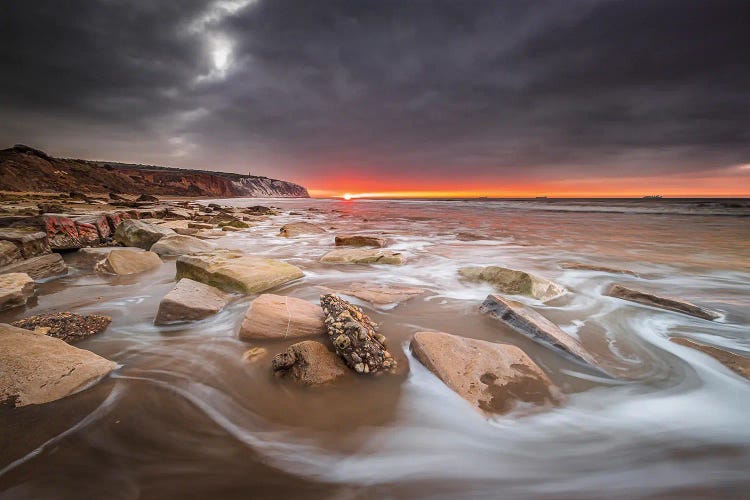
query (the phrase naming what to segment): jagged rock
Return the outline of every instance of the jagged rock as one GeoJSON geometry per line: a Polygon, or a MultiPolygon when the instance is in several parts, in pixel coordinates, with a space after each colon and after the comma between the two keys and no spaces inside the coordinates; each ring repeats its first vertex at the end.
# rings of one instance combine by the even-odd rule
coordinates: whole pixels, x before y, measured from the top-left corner
{"type": "Polygon", "coordinates": [[[83,315],[67,312],[36,315],[12,322],[12,326],[38,332],[41,330],[44,334],[71,343],[102,332],[108,327],[111,322],[111,318],[107,316],[93,314],[91,315],[83,315]]]}
{"type": "Polygon", "coordinates": [[[394,285],[372,285],[365,283],[352,283],[348,287],[333,290],[338,294],[352,296],[377,305],[397,304],[404,302],[425,292],[425,290],[420,288],[394,285]]]}
{"type": "MultiPolygon", "coordinates": [[[[9,273],[7,274],[0,274],[0,311],[16,307],[25,305],[30,297],[34,296],[35,290],[34,280],[27,273],[9,273]]],[[[3,370],[0,366],[0,372],[3,370]]]]}
{"type": "Polygon", "coordinates": [[[383,247],[387,246],[387,239],[378,236],[366,235],[361,235],[344,234],[335,236],[335,246],[364,246],[383,247]]]}
{"type": "Polygon", "coordinates": [[[98,272],[120,275],[127,275],[140,273],[155,269],[162,265],[162,261],[156,253],[148,251],[138,251],[127,249],[114,248],[105,257],[95,265],[94,270],[98,272]]]}
{"type": "Polygon", "coordinates": [[[594,265],[576,262],[560,262],[560,267],[564,269],[593,271],[614,274],[625,274],[639,277],[639,274],[630,270],[613,268],[604,266],[594,265]]]}
{"type": "Polygon", "coordinates": [[[81,246],[97,246],[100,242],[99,233],[97,229],[93,224],[89,224],[84,222],[74,221],[76,226],[76,230],[78,231],[78,235],[81,246]]]}
{"type": "Polygon", "coordinates": [[[386,264],[399,265],[405,263],[405,256],[401,253],[388,250],[376,249],[350,248],[342,248],[329,251],[319,261],[325,263],[348,264],[386,264]]]}
{"type": "Polygon", "coordinates": [[[192,236],[175,234],[160,238],[151,248],[151,250],[161,256],[176,256],[195,253],[209,252],[215,249],[215,245],[211,243],[192,236]]]}
{"type": "Polygon", "coordinates": [[[149,250],[153,244],[165,236],[177,234],[173,230],[154,224],[147,223],[139,220],[125,220],[120,224],[115,232],[115,240],[125,246],[133,246],[149,250]]]}
{"type": "Polygon", "coordinates": [[[317,305],[302,299],[271,294],[263,294],[253,301],[247,311],[238,336],[243,340],[265,338],[296,338],[310,336],[326,335],[326,331],[322,309],[317,305]]]}
{"type": "Polygon", "coordinates": [[[22,257],[27,259],[33,257],[50,253],[51,249],[47,240],[47,235],[43,232],[32,230],[28,230],[8,228],[0,228],[0,241],[11,243],[17,247],[18,251],[22,257]]]}
{"type": "Polygon", "coordinates": [[[720,313],[696,305],[679,299],[660,296],[637,290],[628,288],[619,284],[612,284],[605,293],[605,295],[641,304],[671,311],[677,312],[707,320],[713,320],[721,317],[720,313]]]}
{"type": "Polygon", "coordinates": [[[536,406],[550,406],[558,404],[563,400],[563,396],[537,364],[520,349],[514,346],[461,337],[441,332],[418,332],[412,338],[410,348],[418,360],[450,388],[485,414],[501,414],[509,412],[521,404],[530,404],[536,406]]]}
{"type": "Polygon", "coordinates": [[[13,243],[9,241],[4,241],[0,240],[0,267],[16,262],[22,259],[22,256],[19,247],[13,243]]]}
{"type": "Polygon", "coordinates": [[[387,350],[386,339],[382,334],[377,333],[377,324],[372,321],[358,308],[344,300],[332,294],[321,295],[320,301],[325,317],[325,324],[328,336],[333,344],[336,354],[342,358],[347,365],[358,373],[373,373],[381,371],[391,371],[396,368],[397,362],[387,350]]]}
{"type": "Polygon", "coordinates": [[[213,229],[213,224],[198,222],[191,222],[189,223],[188,224],[188,228],[201,229],[213,229]]]}
{"type": "Polygon", "coordinates": [[[108,224],[110,228],[110,236],[112,236],[116,230],[119,225],[125,220],[129,218],[129,214],[122,212],[110,212],[105,214],[106,219],[108,224]]]}
{"type": "Polygon", "coordinates": [[[85,245],[80,240],[78,230],[74,222],[71,218],[60,215],[42,215],[49,245],[53,249],[58,250],[77,249],[85,245]]]}
{"type": "Polygon", "coordinates": [[[217,251],[211,254],[191,255],[183,255],[177,259],[177,274],[176,279],[187,277],[216,287],[225,291],[247,293],[258,293],[282,284],[303,277],[303,272],[298,268],[290,264],[280,261],[253,256],[249,256],[237,251],[217,251]]]}
{"type": "Polygon", "coordinates": [[[302,384],[310,386],[322,385],[334,382],[345,376],[349,373],[343,362],[324,345],[319,342],[309,340],[291,345],[286,352],[276,355],[272,361],[272,370],[282,376],[290,377],[302,384]]]}
{"type": "Polygon", "coordinates": [[[576,338],[570,335],[536,311],[520,303],[498,295],[489,295],[480,307],[480,312],[508,325],[515,331],[541,344],[557,350],[571,359],[603,372],[598,362],[581,344],[576,338]]]}
{"type": "Polygon", "coordinates": [[[9,402],[17,407],[54,401],[85,389],[101,379],[117,367],[115,363],[88,351],[74,347],[61,340],[0,323],[0,403],[9,402]]]}
{"type": "Polygon", "coordinates": [[[739,375],[750,380],[750,358],[719,348],[694,341],[684,338],[679,338],[673,337],[669,339],[674,343],[700,351],[712,357],[739,375]]]}
{"type": "Polygon", "coordinates": [[[225,307],[229,299],[228,295],[216,288],[187,278],[182,278],[173,289],[164,296],[160,304],[154,323],[158,325],[184,321],[197,321],[218,313],[225,307]]]}
{"type": "Polygon", "coordinates": [[[305,234],[321,234],[326,233],[326,230],[321,227],[311,223],[305,222],[295,222],[284,225],[280,230],[280,235],[286,237],[293,237],[305,234]]]}
{"type": "Polygon", "coordinates": [[[40,280],[45,278],[67,274],[68,268],[63,259],[58,253],[50,253],[19,261],[0,268],[0,274],[13,273],[25,273],[35,280],[40,280]]]}
{"type": "Polygon", "coordinates": [[[95,227],[96,233],[96,238],[103,242],[107,240],[111,237],[113,232],[110,226],[107,215],[104,214],[100,215],[91,215],[76,217],[73,219],[78,227],[79,237],[83,238],[83,234],[81,234],[81,228],[83,224],[95,227]]]}
{"type": "Polygon", "coordinates": [[[160,200],[155,196],[147,194],[142,194],[135,200],[138,202],[151,202],[158,203],[160,200]]]}
{"type": "Polygon", "coordinates": [[[499,291],[506,294],[523,295],[536,298],[541,301],[546,301],[567,293],[566,289],[562,286],[540,277],[525,272],[497,266],[490,266],[486,267],[470,267],[459,269],[459,275],[474,281],[485,281],[490,283],[499,291]]]}

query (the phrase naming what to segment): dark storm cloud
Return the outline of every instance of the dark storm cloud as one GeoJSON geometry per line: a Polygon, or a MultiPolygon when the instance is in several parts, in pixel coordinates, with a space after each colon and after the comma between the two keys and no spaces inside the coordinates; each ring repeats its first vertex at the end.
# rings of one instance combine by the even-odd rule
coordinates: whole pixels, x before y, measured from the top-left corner
{"type": "Polygon", "coordinates": [[[748,61],[750,6],[745,0],[440,2],[235,0],[211,3],[176,1],[4,2],[0,7],[0,100],[0,142],[29,142],[61,153],[243,171],[251,167],[257,172],[303,179],[352,167],[394,176],[409,172],[456,172],[484,177],[522,174],[528,177],[584,175],[593,171],[608,175],[683,172],[715,169],[750,162],[750,65],[748,61]]]}

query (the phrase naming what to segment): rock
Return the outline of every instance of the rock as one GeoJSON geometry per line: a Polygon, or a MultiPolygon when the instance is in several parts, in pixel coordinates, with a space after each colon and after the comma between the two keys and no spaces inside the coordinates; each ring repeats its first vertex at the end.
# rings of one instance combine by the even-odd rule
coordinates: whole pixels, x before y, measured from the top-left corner
{"type": "Polygon", "coordinates": [[[348,370],[342,361],[324,345],[319,342],[309,340],[291,345],[286,352],[276,355],[272,361],[272,370],[282,376],[290,377],[302,384],[310,386],[322,385],[334,382],[347,375],[348,370]]]}
{"type": "Polygon", "coordinates": [[[83,240],[83,234],[81,234],[81,229],[82,225],[93,226],[95,229],[97,239],[103,242],[107,240],[111,237],[113,232],[108,221],[107,215],[104,214],[100,215],[92,215],[77,217],[73,218],[78,228],[79,235],[83,240]]]}
{"type": "Polygon", "coordinates": [[[51,253],[50,254],[42,255],[16,262],[0,268],[0,274],[13,273],[25,273],[35,280],[40,280],[45,278],[67,274],[68,268],[63,259],[58,253],[51,253]]]}
{"type": "Polygon", "coordinates": [[[48,242],[51,249],[59,250],[76,249],[80,248],[84,246],[80,240],[78,230],[74,222],[71,218],[60,215],[47,215],[42,216],[45,227],[48,242]]]}
{"type": "Polygon", "coordinates": [[[222,231],[227,232],[234,232],[241,231],[241,229],[235,227],[229,226],[222,226],[222,231]]]}
{"type": "Polygon", "coordinates": [[[113,201],[130,201],[125,198],[121,196],[116,193],[109,193],[108,196],[109,199],[113,201]]]}
{"type": "Polygon", "coordinates": [[[200,230],[193,228],[186,228],[176,227],[172,230],[176,233],[182,235],[192,236],[197,234],[200,230]]]}
{"type": "Polygon", "coordinates": [[[470,267],[459,269],[459,275],[474,281],[483,281],[491,283],[498,291],[508,294],[529,296],[545,302],[566,293],[566,289],[562,286],[540,277],[525,272],[497,266],[490,266],[486,267],[470,267]]]}
{"type": "Polygon", "coordinates": [[[149,202],[158,203],[160,200],[156,197],[152,195],[146,194],[142,194],[134,201],[141,202],[149,202]]]}
{"type": "Polygon", "coordinates": [[[143,249],[136,247],[86,247],[77,251],[75,255],[74,266],[84,269],[91,269],[93,270],[100,261],[108,256],[111,251],[129,250],[139,252],[143,252],[143,249]]]}
{"type": "Polygon", "coordinates": [[[305,222],[295,222],[284,225],[280,230],[280,235],[286,237],[293,237],[306,234],[323,234],[327,231],[321,227],[311,223],[305,222]]]}
{"type": "Polygon", "coordinates": [[[400,286],[396,285],[372,285],[365,283],[352,283],[347,288],[335,289],[336,293],[355,297],[360,299],[378,305],[397,304],[404,302],[425,292],[425,290],[420,288],[400,286]]]}
{"type": "Polygon", "coordinates": [[[49,336],[57,338],[69,343],[103,332],[107,328],[111,322],[111,318],[107,316],[93,314],[91,315],[83,315],[67,312],[62,312],[31,316],[11,323],[13,326],[33,331],[37,329],[45,329],[45,334],[49,336]]]}
{"type": "Polygon", "coordinates": [[[275,215],[278,213],[274,209],[264,206],[257,205],[259,206],[253,206],[245,208],[241,211],[249,215],[265,215],[263,216],[271,215],[275,215]]]}
{"type": "Polygon", "coordinates": [[[560,262],[560,267],[564,269],[593,271],[614,274],[625,274],[639,277],[639,274],[630,270],[620,269],[603,266],[574,262],[560,262]]]}
{"type": "Polygon", "coordinates": [[[27,273],[10,273],[6,274],[0,274],[0,311],[27,304],[28,299],[34,295],[35,291],[35,287],[33,279],[27,273]]]}
{"type": "Polygon", "coordinates": [[[388,250],[374,249],[360,249],[362,248],[348,249],[343,248],[333,250],[324,255],[319,262],[326,263],[353,264],[390,264],[399,265],[405,263],[405,256],[401,253],[388,250]]]}
{"type": "Polygon", "coordinates": [[[66,209],[63,205],[56,203],[41,203],[37,205],[39,209],[40,214],[51,213],[53,214],[58,213],[65,213],[66,209]]]}
{"type": "Polygon", "coordinates": [[[249,362],[253,362],[267,355],[267,349],[259,347],[252,347],[243,353],[242,360],[249,362]]]}
{"type": "Polygon", "coordinates": [[[237,251],[217,251],[211,254],[193,255],[183,255],[177,259],[177,280],[184,277],[190,278],[216,287],[226,291],[234,291],[244,293],[259,293],[279,285],[302,277],[303,273],[299,268],[285,262],[253,256],[249,256],[237,251]]]}
{"type": "Polygon", "coordinates": [[[197,238],[207,240],[211,240],[220,238],[226,235],[226,232],[219,230],[202,230],[193,235],[197,238]]]}
{"type": "Polygon", "coordinates": [[[102,260],[95,265],[94,270],[98,272],[120,275],[128,275],[135,274],[155,269],[162,265],[162,261],[156,253],[148,251],[138,251],[127,249],[122,249],[114,248],[102,260]]]}
{"type": "Polygon", "coordinates": [[[78,235],[80,244],[84,247],[89,246],[97,246],[100,242],[100,238],[99,233],[95,225],[77,221],[74,221],[78,235]]]}
{"type": "Polygon", "coordinates": [[[192,222],[188,223],[188,228],[203,229],[213,229],[213,224],[204,223],[198,222],[192,222]]]}
{"type": "Polygon", "coordinates": [[[215,245],[209,242],[191,236],[185,235],[173,234],[159,239],[151,248],[151,250],[161,256],[176,256],[195,253],[209,252],[215,249],[215,245]]]}
{"type": "Polygon", "coordinates": [[[173,289],[164,296],[160,304],[154,323],[158,325],[183,321],[197,321],[218,313],[225,307],[230,297],[220,290],[213,287],[187,278],[182,278],[173,289]]]}
{"type": "Polygon", "coordinates": [[[619,284],[612,284],[604,294],[613,297],[649,306],[681,313],[707,320],[713,320],[721,317],[720,313],[706,309],[688,302],[679,299],[660,296],[637,290],[628,288],[619,284]]]}
{"type": "Polygon", "coordinates": [[[316,304],[298,298],[269,294],[262,294],[252,302],[246,313],[238,336],[243,340],[265,338],[296,338],[310,336],[326,335],[326,329],[322,309],[316,304]]]}
{"type": "MultiPolygon", "coordinates": [[[[0,228],[0,242],[12,243],[18,250],[21,256],[26,259],[50,253],[51,249],[48,243],[46,233],[38,231],[8,228],[0,228]]],[[[5,250],[14,255],[15,253],[5,250]]]]}
{"type": "Polygon", "coordinates": [[[187,209],[172,207],[168,207],[166,217],[170,219],[184,220],[188,220],[192,218],[193,212],[187,209]]]}
{"type": "Polygon", "coordinates": [[[333,344],[336,354],[343,359],[347,365],[358,373],[374,373],[380,371],[391,371],[396,368],[397,362],[387,350],[386,339],[382,334],[377,333],[377,324],[364,315],[361,310],[344,300],[332,294],[321,295],[320,301],[325,317],[325,324],[328,336],[333,344]]]}
{"type": "Polygon", "coordinates": [[[599,371],[604,372],[597,361],[581,344],[578,339],[570,335],[536,311],[519,302],[508,299],[499,295],[489,295],[480,307],[480,312],[508,325],[515,331],[541,344],[559,351],[572,360],[582,363],[599,371]]]}
{"type": "Polygon", "coordinates": [[[677,338],[673,337],[669,339],[674,343],[700,351],[714,358],[728,368],[746,379],[750,380],[750,358],[742,356],[726,350],[694,341],[684,338],[677,338]]]}
{"type": "Polygon", "coordinates": [[[149,250],[153,244],[165,236],[171,235],[175,234],[173,230],[157,225],[148,223],[138,220],[124,220],[118,227],[114,236],[116,241],[125,246],[133,246],[149,250]]]}
{"type": "Polygon", "coordinates": [[[387,240],[382,237],[367,235],[357,235],[345,234],[335,236],[335,246],[364,246],[383,247],[387,246],[387,240]]]}
{"type": "Polygon", "coordinates": [[[461,337],[441,332],[417,332],[412,339],[409,347],[419,361],[455,392],[485,414],[503,414],[512,410],[520,404],[530,404],[536,406],[550,406],[558,404],[563,400],[563,396],[537,364],[517,347],[461,337]]]}
{"type": "Polygon", "coordinates": [[[115,363],[88,351],[74,347],[61,340],[0,323],[0,402],[9,402],[17,407],[54,401],[85,389],[98,381],[117,367],[115,363]]]}
{"type": "Polygon", "coordinates": [[[22,259],[22,256],[18,246],[13,243],[8,241],[4,241],[0,240],[0,267],[16,262],[22,259]]]}
{"type": "Polygon", "coordinates": [[[110,236],[112,236],[116,230],[123,220],[127,220],[129,217],[129,215],[123,212],[110,212],[105,214],[108,224],[110,228],[110,236]]]}
{"type": "Polygon", "coordinates": [[[241,229],[250,228],[251,225],[238,219],[234,219],[232,220],[219,222],[218,225],[221,228],[231,227],[232,228],[241,229]]]}

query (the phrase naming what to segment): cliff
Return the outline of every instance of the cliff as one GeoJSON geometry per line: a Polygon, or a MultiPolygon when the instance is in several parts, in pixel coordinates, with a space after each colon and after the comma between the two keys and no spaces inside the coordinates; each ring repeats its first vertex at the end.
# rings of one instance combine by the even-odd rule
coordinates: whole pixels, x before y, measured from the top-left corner
{"type": "Polygon", "coordinates": [[[257,176],[218,172],[107,162],[54,158],[41,151],[22,145],[17,145],[12,148],[0,150],[0,191],[67,192],[142,194],[223,197],[309,197],[307,190],[302,186],[289,182],[257,176]]]}

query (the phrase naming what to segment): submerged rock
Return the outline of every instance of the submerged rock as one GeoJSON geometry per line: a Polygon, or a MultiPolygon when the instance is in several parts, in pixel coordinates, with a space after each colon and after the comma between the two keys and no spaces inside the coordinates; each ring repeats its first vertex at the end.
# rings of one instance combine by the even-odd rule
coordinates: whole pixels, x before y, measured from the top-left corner
{"type": "Polygon", "coordinates": [[[228,304],[229,296],[217,288],[186,278],[182,278],[173,289],[164,296],[160,303],[154,323],[158,325],[176,322],[202,320],[221,311],[228,304]]]}
{"type": "Polygon", "coordinates": [[[74,266],[85,269],[94,269],[97,263],[108,256],[110,252],[115,251],[128,250],[140,252],[144,251],[143,249],[136,247],[85,247],[87,248],[82,248],[75,253],[75,259],[73,263],[74,266]]]}
{"type": "Polygon", "coordinates": [[[605,293],[605,295],[649,306],[681,313],[707,320],[713,320],[721,317],[720,313],[698,306],[689,302],[674,298],[660,296],[637,290],[628,288],[619,284],[612,284],[605,293]]]}
{"type": "Polygon", "coordinates": [[[330,251],[321,258],[319,262],[326,263],[353,264],[388,264],[399,265],[405,263],[405,256],[401,253],[388,250],[355,248],[351,249],[342,248],[330,251]]]}
{"type": "Polygon", "coordinates": [[[486,267],[468,267],[459,269],[459,275],[474,281],[484,281],[490,283],[499,291],[506,294],[530,296],[541,301],[546,301],[557,297],[566,293],[566,289],[562,286],[540,277],[525,272],[497,266],[490,266],[486,267]]]}
{"type": "Polygon", "coordinates": [[[156,253],[148,251],[137,251],[126,249],[113,249],[105,257],[95,265],[94,271],[120,275],[129,275],[144,272],[155,269],[162,265],[162,261],[156,253]]]}
{"type": "Polygon", "coordinates": [[[374,373],[380,371],[391,371],[396,368],[397,362],[387,350],[386,339],[382,334],[377,333],[377,324],[372,321],[358,308],[333,294],[321,295],[320,302],[325,315],[325,324],[328,336],[333,344],[336,354],[342,358],[348,366],[358,373],[374,373]]]}
{"type": "Polygon", "coordinates": [[[35,280],[39,280],[51,277],[64,275],[68,273],[68,268],[60,254],[54,253],[42,255],[15,262],[0,268],[0,274],[15,273],[25,273],[35,280]]]}
{"type": "Polygon", "coordinates": [[[60,312],[33,316],[12,322],[12,326],[41,333],[71,343],[104,331],[111,322],[111,317],[93,314],[89,315],[81,315],[69,312],[60,312]]]}
{"type": "Polygon", "coordinates": [[[305,234],[321,234],[326,233],[326,230],[321,227],[311,223],[305,222],[295,222],[284,225],[280,230],[280,235],[286,237],[293,237],[305,234]]]}
{"type": "Polygon", "coordinates": [[[310,386],[321,385],[331,383],[345,376],[349,373],[343,362],[323,344],[319,342],[308,340],[291,345],[286,352],[276,355],[272,361],[272,370],[280,375],[293,378],[297,382],[310,386]]]}
{"type": "Polygon", "coordinates": [[[172,234],[164,237],[160,239],[151,247],[151,251],[161,256],[176,256],[195,253],[210,252],[216,248],[214,244],[201,239],[191,236],[176,234],[172,234]]]}
{"type": "Polygon", "coordinates": [[[25,305],[35,292],[35,286],[34,281],[27,273],[9,273],[0,275],[0,311],[16,307],[25,305]]]}
{"type": "Polygon", "coordinates": [[[422,294],[426,291],[420,288],[394,285],[378,285],[363,283],[352,283],[345,288],[335,289],[335,293],[355,297],[370,303],[378,305],[399,304],[422,294]]]}
{"type": "Polygon", "coordinates": [[[560,267],[564,269],[593,271],[614,274],[625,274],[639,277],[640,275],[636,272],[630,270],[614,268],[604,266],[588,264],[576,262],[560,262],[560,267]]]}
{"type": "Polygon", "coordinates": [[[387,246],[387,239],[378,236],[368,235],[361,235],[344,234],[335,236],[335,246],[364,246],[383,247],[387,246]]]}
{"type": "Polygon", "coordinates": [[[326,335],[323,312],[320,306],[299,298],[269,294],[263,294],[253,301],[247,311],[239,333],[241,339],[277,338],[300,337],[326,335]]]}
{"type": "Polygon", "coordinates": [[[680,345],[700,351],[712,357],[739,375],[750,380],[750,358],[713,346],[708,345],[684,338],[671,337],[671,341],[680,345]]]}
{"type": "Polygon", "coordinates": [[[61,340],[4,324],[0,324],[0,392],[0,403],[9,402],[17,406],[39,404],[57,400],[87,388],[115,369],[117,364],[91,352],[74,347],[61,340]]]}
{"type": "Polygon", "coordinates": [[[158,225],[132,219],[123,221],[116,229],[114,239],[124,246],[133,246],[149,250],[153,244],[165,236],[174,235],[174,231],[168,228],[158,225]]]}
{"type": "Polygon", "coordinates": [[[183,255],[177,259],[177,280],[186,277],[217,287],[225,291],[247,293],[258,293],[290,281],[300,278],[304,275],[300,269],[290,264],[280,261],[253,256],[249,256],[237,251],[217,251],[211,254],[183,255]]]}
{"type": "Polygon", "coordinates": [[[485,414],[501,414],[509,412],[520,404],[531,404],[535,406],[550,406],[558,404],[563,400],[563,396],[537,364],[532,360],[518,347],[462,337],[440,332],[417,332],[410,341],[410,348],[419,361],[455,392],[485,414]]]}
{"type": "Polygon", "coordinates": [[[604,372],[597,361],[581,344],[578,339],[570,335],[536,311],[519,302],[497,295],[489,295],[479,309],[483,313],[510,326],[513,330],[533,340],[558,351],[576,361],[587,365],[600,371],[604,372]]]}

